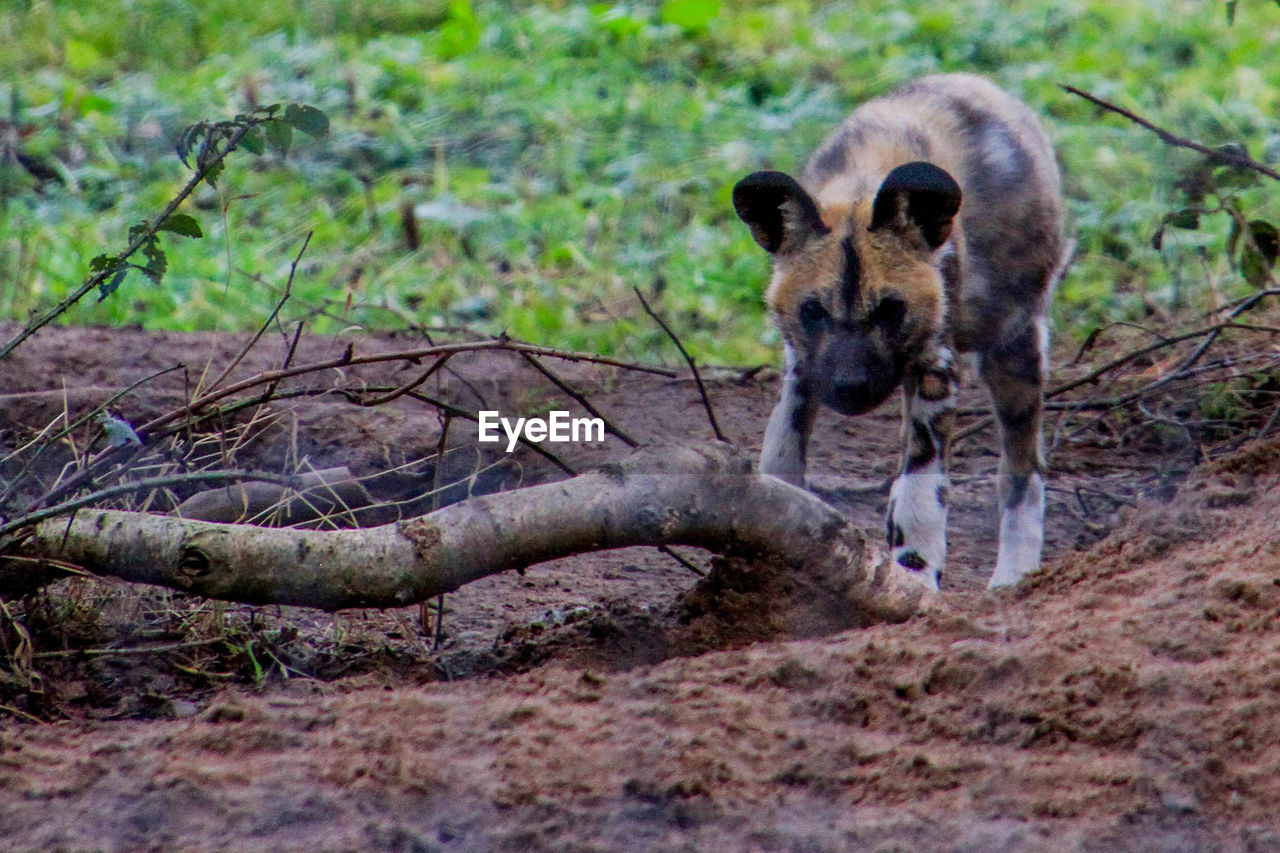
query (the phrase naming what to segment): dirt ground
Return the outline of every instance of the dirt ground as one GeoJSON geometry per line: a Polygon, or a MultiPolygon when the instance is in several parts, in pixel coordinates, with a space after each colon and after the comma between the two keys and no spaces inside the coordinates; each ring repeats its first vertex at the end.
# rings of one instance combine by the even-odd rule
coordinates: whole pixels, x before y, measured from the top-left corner
{"type": "MultiPolygon", "coordinates": [[[[442,625],[431,608],[329,615],[301,609],[222,606],[108,581],[70,580],[13,607],[33,622],[71,612],[89,628],[38,633],[35,651],[43,705],[11,692],[0,721],[0,849],[614,850],[1280,851],[1280,443],[1273,439],[1195,467],[1200,449],[1155,430],[1109,436],[1054,415],[1048,426],[1051,466],[1045,570],[999,595],[982,591],[995,555],[994,441],[989,428],[959,443],[953,456],[949,562],[941,593],[914,619],[819,638],[757,637],[745,623],[692,633],[688,628],[697,575],[652,548],[580,556],[477,582],[447,596],[442,625]],[[245,637],[260,641],[262,661],[245,650],[245,637]]],[[[459,479],[443,499],[565,476],[537,453],[475,452],[475,427],[455,419],[448,435],[449,463],[434,472],[442,422],[426,404],[410,400],[365,409],[332,395],[301,397],[261,413],[232,456],[237,465],[269,471],[345,464],[362,475],[405,465],[391,492],[459,479]]],[[[206,367],[227,364],[244,338],[49,328],[0,364],[0,450],[11,450],[66,409],[74,413],[157,371],[184,364],[125,395],[115,408],[134,425],[181,404],[206,367]]],[[[877,532],[897,458],[897,414],[893,405],[859,419],[823,416],[811,451],[814,490],[877,532]]],[[[551,367],[640,442],[705,441],[712,436],[692,381],[556,362],[551,367]]],[[[431,392],[467,409],[579,409],[512,353],[457,356],[431,392]]],[[[709,384],[718,419],[732,442],[756,449],[777,387],[771,371],[712,370],[709,384]]],[[[303,338],[294,361],[420,345],[416,338],[362,337],[345,340],[303,338]]],[[[402,383],[417,366],[341,370],[341,383],[402,383]]],[[[627,448],[615,440],[562,453],[574,470],[620,456],[627,448]]],[[[249,353],[236,376],[280,366],[284,342],[271,338],[249,353]]],[[[968,387],[962,406],[982,406],[981,392],[968,387]]],[[[696,568],[708,557],[684,549],[696,568]]],[[[338,383],[333,371],[308,381],[338,383]]]]}

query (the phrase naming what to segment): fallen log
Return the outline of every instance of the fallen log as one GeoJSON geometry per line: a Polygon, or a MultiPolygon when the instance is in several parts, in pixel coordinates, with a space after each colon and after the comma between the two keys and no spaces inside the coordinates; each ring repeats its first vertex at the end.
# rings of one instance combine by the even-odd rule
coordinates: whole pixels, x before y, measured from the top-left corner
{"type": "Polygon", "coordinates": [[[707,446],[650,448],[568,480],[465,500],[427,515],[374,528],[325,531],[255,527],[111,510],[80,510],[73,518],[42,521],[0,560],[0,594],[62,575],[67,563],[90,573],[163,586],[206,597],[246,603],[303,605],[330,611],[358,607],[399,607],[423,601],[488,575],[578,553],[638,545],[689,545],[738,559],[779,561],[825,595],[833,608],[846,610],[847,624],[906,618],[915,611],[927,587],[922,577],[893,563],[841,514],[811,494],[756,471],[752,459],[725,444],[707,446]]]}

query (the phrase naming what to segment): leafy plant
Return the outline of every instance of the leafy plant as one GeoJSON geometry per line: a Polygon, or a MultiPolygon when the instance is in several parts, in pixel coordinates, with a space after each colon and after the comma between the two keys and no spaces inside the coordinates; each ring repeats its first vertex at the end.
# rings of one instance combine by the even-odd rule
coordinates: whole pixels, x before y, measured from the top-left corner
{"type": "Polygon", "coordinates": [[[264,151],[264,139],[283,155],[287,153],[294,127],[319,138],[328,134],[329,121],[322,111],[308,105],[289,104],[282,110],[279,104],[259,108],[226,121],[196,123],[182,132],[177,145],[178,155],[195,173],[155,219],[139,221],[129,228],[127,247],[118,254],[98,254],[89,263],[90,274],[71,294],[46,311],[38,315],[0,349],[0,358],[4,358],[33,333],[62,314],[96,287],[102,301],[116,292],[131,269],[141,272],[157,286],[161,283],[168,269],[168,258],[160,244],[160,235],[164,232],[197,239],[204,235],[195,217],[176,210],[203,181],[214,185],[222,171],[225,158],[239,146],[260,156],[264,151]],[[140,253],[146,258],[146,264],[137,264],[129,259],[140,253]],[[188,164],[188,157],[194,157],[194,166],[188,164]]]}
{"type": "MultiPolygon", "coordinates": [[[[1274,285],[1272,274],[1280,249],[1277,240],[1277,227],[1272,221],[1254,216],[1250,200],[1244,191],[1257,187],[1262,179],[1257,170],[1210,155],[1184,172],[1173,185],[1184,195],[1186,206],[1165,214],[1151,240],[1152,248],[1162,250],[1166,228],[1195,231],[1202,227],[1202,217],[1222,215],[1230,221],[1223,252],[1233,269],[1254,287],[1262,288],[1274,285]]],[[[1248,153],[1242,144],[1223,147],[1223,154],[1248,158],[1248,153]]]]}

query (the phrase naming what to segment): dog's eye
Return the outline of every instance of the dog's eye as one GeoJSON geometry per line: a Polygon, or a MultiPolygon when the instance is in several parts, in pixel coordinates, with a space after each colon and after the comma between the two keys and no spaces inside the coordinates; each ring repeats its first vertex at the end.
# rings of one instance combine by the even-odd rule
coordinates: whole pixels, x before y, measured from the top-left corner
{"type": "Polygon", "coordinates": [[[802,325],[807,329],[811,330],[823,324],[829,318],[829,314],[823,305],[815,298],[810,298],[801,305],[799,314],[802,325]]]}
{"type": "Polygon", "coordinates": [[[879,302],[871,314],[871,322],[891,334],[897,332],[901,327],[906,315],[906,304],[902,299],[895,297],[886,297],[879,302]]]}

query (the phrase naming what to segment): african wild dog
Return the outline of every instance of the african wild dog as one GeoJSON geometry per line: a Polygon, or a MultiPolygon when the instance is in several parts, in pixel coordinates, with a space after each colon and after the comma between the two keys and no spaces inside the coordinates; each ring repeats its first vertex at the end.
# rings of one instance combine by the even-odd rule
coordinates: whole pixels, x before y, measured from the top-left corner
{"type": "Polygon", "coordinates": [[[800,182],[778,171],[755,172],[737,184],[733,204],[759,244],[773,256],[774,274],[766,297],[786,342],[786,376],[765,434],[760,469],[799,486],[804,483],[806,446],[820,402],[845,415],[862,414],[882,403],[900,383],[904,389],[903,460],[890,494],[887,528],[893,559],[937,584],[945,560],[947,491],[946,458],[956,403],[957,367],[953,351],[971,352],[994,403],[1003,444],[997,484],[1001,510],[999,551],[989,587],[1011,584],[1038,567],[1043,539],[1044,488],[1041,437],[1042,388],[1047,367],[1047,303],[1065,254],[1060,179],[1048,138],[1028,108],[981,77],[959,74],[927,77],[860,107],[816,150],[800,182]]]}

